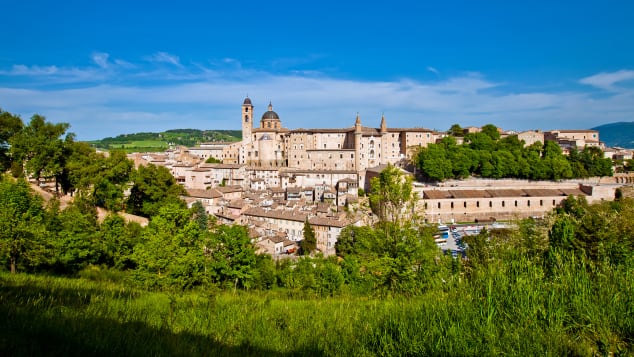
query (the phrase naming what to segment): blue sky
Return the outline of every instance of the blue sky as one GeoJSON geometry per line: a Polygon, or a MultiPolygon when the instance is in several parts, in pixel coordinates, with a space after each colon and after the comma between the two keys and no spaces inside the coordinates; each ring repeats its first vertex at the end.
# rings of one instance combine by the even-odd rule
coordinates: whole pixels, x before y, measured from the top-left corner
{"type": "Polygon", "coordinates": [[[378,127],[382,113],[390,127],[422,127],[446,131],[454,122],[464,126],[490,124],[512,130],[572,128],[588,128],[609,122],[634,120],[634,2],[630,1],[380,1],[349,2],[339,1],[300,2],[296,1],[187,1],[42,1],[2,0],[3,29],[0,33],[0,109],[21,115],[25,122],[37,112],[53,122],[68,122],[80,141],[127,133],[184,128],[213,129],[240,129],[240,105],[247,93],[261,116],[270,100],[286,128],[339,128],[352,126],[358,112],[364,125],[378,127]]]}

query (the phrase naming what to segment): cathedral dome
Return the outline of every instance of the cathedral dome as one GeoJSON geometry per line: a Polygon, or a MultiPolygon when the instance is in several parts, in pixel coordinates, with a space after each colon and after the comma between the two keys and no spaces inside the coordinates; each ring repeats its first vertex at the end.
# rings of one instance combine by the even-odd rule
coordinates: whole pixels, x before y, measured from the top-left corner
{"type": "Polygon", "coordinates": [[[272,105],[273,104],[269,103],[268,109],[269,110],[262,115],[262,120],[280,120],[279,116],[278,115],[275,111],[272,110],[272,105]]]}

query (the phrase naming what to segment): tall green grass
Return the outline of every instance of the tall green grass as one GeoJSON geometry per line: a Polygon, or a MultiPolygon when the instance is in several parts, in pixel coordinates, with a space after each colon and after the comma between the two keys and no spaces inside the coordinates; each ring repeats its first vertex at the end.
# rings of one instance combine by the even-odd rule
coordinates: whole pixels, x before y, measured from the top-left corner
{"type": "Polygon", "coordinates": [[[64,278],[0,274],[0,356],[63,355],[194,356],[199,355],[280,356],[303,355],[310,356],[519,355],[523,356],[633,354],[634,322],[634,277],[631,268],[597,269],[571,259],[561,262],[553,272],[547,272],[539,265],[524,258],[509,262],[493,262],[468,279],[464,278],[449,289],[439,289],[415,298],[379,298],[351,295],[326,298],[290,297],[287,290],[245,292],[197,291],[180,294],[139,291],[120,284],[64,278]]]}

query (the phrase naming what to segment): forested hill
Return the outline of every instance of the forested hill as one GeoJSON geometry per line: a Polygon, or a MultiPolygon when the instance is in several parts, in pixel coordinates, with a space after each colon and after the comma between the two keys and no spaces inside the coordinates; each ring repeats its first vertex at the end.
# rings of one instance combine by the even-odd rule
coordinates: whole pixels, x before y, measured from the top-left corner
{"type": "Polygon", "coordinates": [[[107,150],[112,149],[124,149],[127,151],[159,151],[168,148],[170,144],[188,146],[194,146],[203,142],[235,142],[241,140],[241,130],[209,130],[187,129],[174,129],[158,133],[150,132],[146,132],[130,134],[122,134],[116,137],[108,137],[103,139],[90,142],[94,147],[107,150]]]}
{"type": "Polygon", "coordinates": [[[621,147],[630,149],[634,148],[634,121],[632,122],[620,122],[607,124],[591,128],[594,130],[599,130],[600,140],[604,142],[607,147],[621,147]]]}

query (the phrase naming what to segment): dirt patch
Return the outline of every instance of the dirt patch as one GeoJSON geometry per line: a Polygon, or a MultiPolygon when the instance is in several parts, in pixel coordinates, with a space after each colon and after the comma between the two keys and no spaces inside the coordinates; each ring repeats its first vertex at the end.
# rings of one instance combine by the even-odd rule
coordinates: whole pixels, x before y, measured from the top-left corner
{"type": "Polygon", "coordinates": [[[44,202],[48,204],[53,198],[57,198],[60,203],[60,209],[65,209],[73,201],[73,197],[69,195],[64,195],[55,193],[54,188],[42,187],[35,183],[30,183],[31,189],[38,194],[43,198],[44,202]]]}

